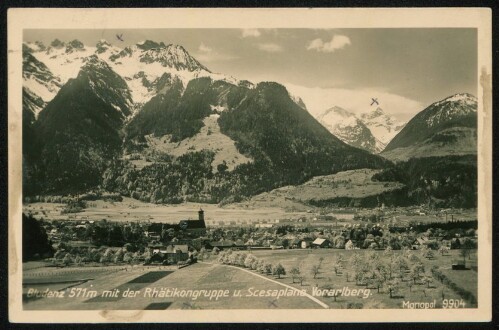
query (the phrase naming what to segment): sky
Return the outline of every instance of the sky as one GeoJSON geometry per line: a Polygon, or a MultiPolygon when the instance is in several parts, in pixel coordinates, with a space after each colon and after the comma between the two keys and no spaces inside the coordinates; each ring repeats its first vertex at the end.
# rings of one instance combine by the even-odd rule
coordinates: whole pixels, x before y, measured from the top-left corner
{"type": "Polygon", "coordinates": [[[48,44],[56,38],[65,41],[77,39],[88,45],[94,45],[102,38],[114,45],[124,47],[147,39],[159,42],[180,44],[192,55],[212,71],[227,74],[239,79],[246,79],[253,82],[274,81],[284,84],[293,93],[298,93],[312,113],[317,113],[333,106],[342,106],[355,113],[370,111],[371,97],[377,98],[381,106],[386,112],[396,115],[398,119],[406,120],[432,103],[454,94],[464,92],[476,95],[477,87],[477,35],[475,29],[430,29],[426,28],[398,29],[179,29],[91,30],[24,30],[24,41],[41,41],[48,44]],[[115,34],[122,34],[123,42],[117,39],[115,34]]]}

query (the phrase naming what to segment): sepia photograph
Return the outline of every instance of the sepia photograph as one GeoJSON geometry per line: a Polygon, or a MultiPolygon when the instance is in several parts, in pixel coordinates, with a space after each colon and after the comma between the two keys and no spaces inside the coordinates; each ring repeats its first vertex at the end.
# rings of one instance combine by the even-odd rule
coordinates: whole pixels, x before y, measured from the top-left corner
{"type": "MultiPolygon", "coordinates": [[[[373,321],[424,319],[486,321],[491,312],[491,154],[490,11],[470,8],[471,24],[450,11],[448,25],[435,20],[444,12],[405,10],[409,23],[387,25],[392,14],[380,9],[371,27],[361,21],[370,12],[348,12],[349,24],[327,20],[347,10],[231,10],[214,12],[215,18],[199,25],[189,23],[213,10],[164,10],[165,21],[181,12],[190,17],[184,26],[174,19],[155,26],[109,17],[113,10],[94,10],[79,18],[77,10],[59,25],[49,22],[58,12],[51,9],[39,21],[10,23],[9,80],[9,121],[19,120],[14,131],[9,131],[10,201],[9,235],[14,238],[9,259],[11,308],[15,304],[13,320],[37,321],[30,312],[45,311],[87,322],[158,320],[171,322],[182,321],[225,320],[246,322],[250,311],[259,310],[273,320],[300,322],[316,312],[327,321],[356,321],[360,314],[373,321]],[[286,14],[303,14],[305,22],[317,20],[323,24],[281,23],[286,14]],[[259,16],[261,25],[241,26],[230,22],[259,16]],[[231,15],[226,27],[215,22],[231,15]]],[[[45,10],[18,9],[9,16],[34,15],[45,10]]],[[[131,9],[126,17],[147,17],[131,9]]]]}

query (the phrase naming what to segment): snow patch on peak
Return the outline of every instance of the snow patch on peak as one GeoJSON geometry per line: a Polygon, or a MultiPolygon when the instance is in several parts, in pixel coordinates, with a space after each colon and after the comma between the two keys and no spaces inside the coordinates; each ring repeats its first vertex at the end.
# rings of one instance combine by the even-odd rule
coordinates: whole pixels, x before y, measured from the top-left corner
{"type": "Polygon", "coordinates": [[[373,152],[377,153],[381,151],[378,142],[364,123],[351,112],[340,107],[336,106],[326,110],[316,118],[316,119],[334,135],[347,144],[373,152]]]}
{"type": "Polygon", "coordinates": [[[454,95],[453,95],[441,101],[435,103],[437,106],[447,102],[458,102],[463,103],[467,105],[475,106],[476,108],[477,99],[476,97],[470,94],[466,93],[459,93],[454,95]]]}
{"type": "Polygon", "coordinates": [[[347,117],[355,117],[355,115],[351,112],[348,111],[343,108],[336,106],[333,107],[325,111],[325,114],[334,113],[335,113],[338,115],[346,118],[347,117]]]}
{"type": "Polygon", "coordinates": [[[340,107],[334,107],[327,110],[321,115],[320,114],[317,118],[325,127],[329,129],[336,130],[337,128],[354,127],[358,125],[359,121],[355,115],[340,107]]]}
{"type": "Polygon", "coordinates": [[[461,94],[456,94],[436,103],[432,104],[428,109],[436,109],[431,111],[427,115],[426,122],[428,127],[432,127],[438,125],[443,122],[451,120],[477,112],[477,98],[470,94],[464,93],[459,93],[461,94]]]}
{"type": "Polygon", "coordinates": [[[405,125],[406,123],[397,120],[394,116],[386,114],[381,107],[377,107],[375,111],[371,112],[363,113],[360,118],[364,124],[368,127],[374,136],[379,142],[380,145],[387,145],[398,133],[405,125]]]}

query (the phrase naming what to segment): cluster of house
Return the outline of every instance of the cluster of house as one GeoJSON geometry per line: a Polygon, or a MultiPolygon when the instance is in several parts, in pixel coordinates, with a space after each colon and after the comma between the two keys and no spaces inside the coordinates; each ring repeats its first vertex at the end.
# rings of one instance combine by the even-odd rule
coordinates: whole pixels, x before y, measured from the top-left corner
{"type": "MultiPolygon", "coordinates": [[[[194,250],[186,243],[190,240],[184,240],[184,242],[178,240],[176,241],[182,244],[178,244],[171,242],[167,245],[161,244],[150,244],[149,248],[152,255],[149,262],[152,263],[175,264],[190,260],[191,262],[195,260],[193,252],[194,250]]],[[[176,224],[162,224],[162,230],[172,229],[175,231],[182,231],[193,237],[198,237],[206,234],[206,225],[204,217],[204,212],[201,208],[198,212],[198,220],[181,220],[176,224]]],[[[155,232],[146,232],[146,236],[154,241],[159,241],[160,238],[160,234],[155,232]]]]}
{"type": "Polygon", "coordinates": [[[191,250],[187,244],[181,244],[177,245],[173,244],[165,245],[150,246],[152,256],[149,261],[149,263],[175,264],[189,260],[194,261],[194,255],[192,249],[191,250]]]}
{"type": "MultiPolygon", "coordinates": [[[[309,232],[290,232],[278,237],[273,230],[258,230],[245,238],[213,240],[206,237],[206,226],[204,211],[200,208],[197,220],[182,220],[173,224],[150,224],[144,232],[151,255],[150,263],[174,264],[195,259],[195,251],[203,248],[209,251],[214,249],[223,250],[230,249],[247,250],[270,249],[282,249],[286,248],[295,249],[322,248],[331,248],[335,247],[332,240],[336,242],[336,238],[339,233],[331,228],[316,228],[309,232]],[[165,231],[172,231],[181,235],[173,235],[171,240],[166,244],[158,243],[164,239],[161,234],[165,231]]],[[[410,247],[415,250],[424,247],[434,249],[439,246],[445,246],[450,249],[459,248],[458,238],[446,240],[441,237],[420,235],[414,241],[410,247]]],[[[54,226],[45,224],[49,238],[56,242],[61,234],[76,236],[77,231],[85,229],[94,223],[91,219],[80,223],[74,222],[64,226],[64,230],[59,230],[54,226]]],[[[361,229],[361,224],[344,224],[340,231],[344,238],[344,250],[350,250],[359,249],[359,243],[351,234],[354,230],[361,229]]],[[[316,219],[326,221],[334,219],[330,216],[317,216],[316,219]]],[[[273,227],[273,222],[260,225],[273,227]]],[[[379,224],[374,226],[386,230],[385,226],[380,226],[379,224]]],[[[345,213],[349,218],[352,213],[345,213]]]]}
{"type": "MultiPolygon", "coordinates": [[[[227,240],[213,241],[208,241],[204,242],[203,247],[208,250],[212,250],[216,248],[220,250],[228,249],[247,250],[274,249],[284,249],[284,245],[275,244],[267,245],[257,244],[250,238],[246,243],[241,240],[227,240]]],[[[334,246],[328,238],[317,238],[305,237],[303,238],[295,238],[289,241],[287,248],[296,249],[321,248],[330,248],[334,246]]],[[[348,240],[345,245],[345,249],[355,249],[354,243],[350,240],[348,240]]]]}

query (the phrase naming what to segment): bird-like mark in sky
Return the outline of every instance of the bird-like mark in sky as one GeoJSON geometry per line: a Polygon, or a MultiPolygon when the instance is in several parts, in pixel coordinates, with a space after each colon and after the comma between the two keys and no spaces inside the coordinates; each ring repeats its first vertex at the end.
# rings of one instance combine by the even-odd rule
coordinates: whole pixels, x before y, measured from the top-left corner
{"type": "Polygon", "coordinates": [[[122,37],[124,35],[122,34],[116,34],[117,39],[123,42],[124,41],[122,37]]]}
{"type": "Polygon", "coordinates": [[[369,105],[373,106],[375,104],[379,105],[379,103],[377,99],[378,98],[372,98],[372,103],[369,105]]]}

